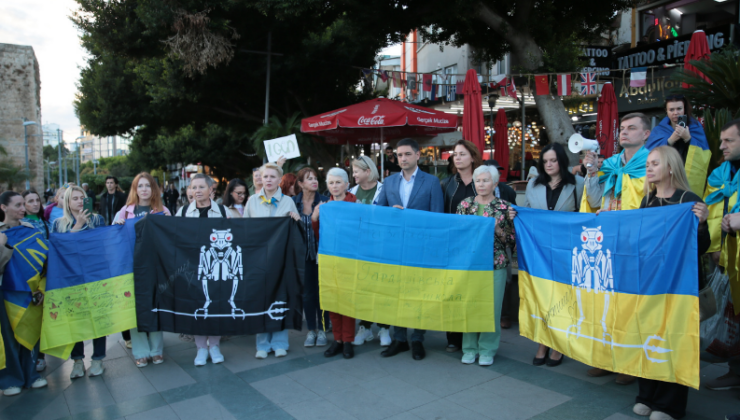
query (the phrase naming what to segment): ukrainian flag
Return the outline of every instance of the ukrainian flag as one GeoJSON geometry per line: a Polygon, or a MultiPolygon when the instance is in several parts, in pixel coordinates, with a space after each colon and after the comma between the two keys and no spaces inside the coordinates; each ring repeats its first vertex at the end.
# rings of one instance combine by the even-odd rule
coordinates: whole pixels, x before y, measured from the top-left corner
{"type": "Polygon", "coordinates": [[[39,291],[43,292],[45,287],[45,263],[47,258],[48,246],[42,234],[34,228],[20,226],[4,231],[8,239],[8,244],[14,248],[13,254],[4,271],[2,287],[5,300],[4,305],[17,342],[32,351],[40,337],[42,314],[42,307],[34,305],[32,301],[32,293],[39,291]]]}
{"type": "MultiPolygon", "coordinates": [[[[685,169],[689,184],[693,192],[701,197],[706,186],[708,168],[711,157],[711,151],[709,147],[703,127],[696,119],[690,118],[688,127],[691,138],[685,162],[685,169]]],[[[668,139],[675,131],[671,125],[669,117],[665,117],[658,125],[653,128],[646,144],[647,149],[652,150],[657,147],[667,145],[668,139]]]]}
{"type": "Polygon", "coordinates": [[[691,210],[692,203],[632,211],[605,212],[597,216],[585,213],[567,213],[518,208],[515,223],[517,239],[521,304],[519,317],[521,334],[586,364],[610,371],[699,388],[699,331],[697,219],[691,210]]]}
{"type": "Polygon", "coordinates": [[[474,332],[495,332],[493,273],[494,220],[490,218],[441,214],[414,210],[362,205],[333,201],[323,205],[320,212],[319,261],[320,300],[322,309],[360,319],[403,327],[443,331],[474,332]]]}
{"type": "Polygon", "coordinates": [[[124,224],[97,228],[74,233],[52,234],[50,238],[51,246],[49,254],[48,271],[41,337],[41,351],[64,359],[68,358],[73,346],[77,342],[109,335],[136,327],[136,316],[133,271],[133,254],[135,241],[134,218],[124,224]]]}

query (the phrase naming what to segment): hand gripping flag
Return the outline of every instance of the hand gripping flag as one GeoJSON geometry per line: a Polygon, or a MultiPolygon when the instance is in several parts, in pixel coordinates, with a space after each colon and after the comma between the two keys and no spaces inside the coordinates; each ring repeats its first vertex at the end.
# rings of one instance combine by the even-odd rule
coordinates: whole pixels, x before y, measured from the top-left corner
{"type": "Polygon", "coordinates": [[[699,329],[697,219],[692,210],[692,203],[625,212],[618,211],[599,214],[568,213],[519,208],[515,219],[521,303],[519,318],[522,335],[593,367],[654,380],[677,383],[695,388],[699,387],[699,329]]]}
{"type": "Polygon", "coordinates": [[[136,327],[136,314],[133,273],[133,253],[135,241],[134,225],[137,219],[128,219],[125,224],[102,227],[73,233],[57,233],[51,235],[48,265],[48,272],[41,338],[41,352],[67,359],[75,343],[109,335],[136,327]]]}
{"type": "Polygon", "coordinates": [[[403,327],[444,331],[471,332],[494,332],[493,243],[495,221],[490,218],[440,214],[414,210],[360,205],[342,202],[329,202],[321,207],[320,219],[319,264],[320,299],[322,309],[360,319],[403,327]]]}
{"type": "Polygon", "coordinates": [[[38,291],[44,292],[46,282],[45,273],[45,265],[49,248],[41,233],[37,229],[24,226],[18,226],[4,232],[8,239],[8,244],[14,248],[11,260],[7,264],[4,271],[2,287],[5,301],[4,305],[17,342],[32,351],[40,337],[42,320],[42,307],[32,304],[32,294],[38,291]]]}

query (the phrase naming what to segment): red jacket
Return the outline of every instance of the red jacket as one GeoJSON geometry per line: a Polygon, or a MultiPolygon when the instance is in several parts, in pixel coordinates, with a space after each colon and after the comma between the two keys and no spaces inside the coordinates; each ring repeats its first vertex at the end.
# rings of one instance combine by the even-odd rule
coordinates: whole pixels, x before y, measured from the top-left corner
{"type": "MultiPolygon", "coordinates": [[[[317,244],[318,244],[319,236],[319,221],[313,221],[312,219],[312,225],[314,232],[317,244]]],[[[349,192],[347,192],[345,197],[343,201],[346,202],[350,202],[354,203],[358,200],[357,199],[355,195],[349,192]]],[[[334,200],[333,196],[331,196],[329,201],[334,201],[334,200]]]]}

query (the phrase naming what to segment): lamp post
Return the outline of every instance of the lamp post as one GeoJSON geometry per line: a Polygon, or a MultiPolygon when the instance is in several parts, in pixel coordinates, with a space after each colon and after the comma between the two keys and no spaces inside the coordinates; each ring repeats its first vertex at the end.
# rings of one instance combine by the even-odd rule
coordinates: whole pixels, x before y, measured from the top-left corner
{"type": "Polygon", "coordinates": [[[62,170],[62,154],[61,150],[63,145],[63,134],[62,130],[58,129],[57,128],[58,140],[58,168],[59,182],[58,187],[59,189],[63,185],[62,170]]]}
{"type": "Polygon", "coordinates": [[[84,136],[80,136],[75,139],[75,140],[77,156],[75,159],[76,173],[76,178],[77,184],[79,187],[80,183],[80,173],[81,159],[80,148],[78,140],[83,139],[86,137],[84,136]]]}
{"type": "Polygon", "coordinates": [[[25,163],[26,177],[27,175],[25,186],[28,191],[30,188],[30,169],[29,162],[28,145],[28,141],[27,126],[32,125],[37,125],[37,122],[33,121],[29,121],[24,118],[23,119],[24,134],[25,150],[25,163]]]}
{"type": "MultiPolygon", "coordinates": [[[[490,117],[491,123],[490,122],[491,132],[490,141],[491,147],[491,155],[494,145],[494,140],[493,136],[494,128],[494,117],[493,110],[496,104],[498,97],[497,95],[492,94],[488,96],[488,104],[489,104],[491,119],[490,117]]],[[[493,159],[493,155],[489,158],[493,159]]]]}

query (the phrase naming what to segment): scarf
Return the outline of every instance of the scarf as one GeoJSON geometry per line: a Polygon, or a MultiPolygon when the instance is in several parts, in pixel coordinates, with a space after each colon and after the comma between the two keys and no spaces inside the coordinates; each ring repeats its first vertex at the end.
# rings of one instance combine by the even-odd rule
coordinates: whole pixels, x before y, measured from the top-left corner
{"type": "MultiPolygon", "coordinates": [[[[730,161],[726,161],[712,172],[707,181],[710,186],[717,189],[706,197],[705,203],[709,206],[718,203],[723,200],[729,198],[738,191],[738,184],[740,181],[740,172],[736,173],[733,178],[732,171],[733,167],[730,161]]],[[[730,210],[730,213],[736,213],[740,208],[740,199],[730,210]]]]}
{"type": "Polygon", "coordinates": [[[261,200],[261,202],[267,204],[271,204],[277,207],[278,205],[277,201],[275,197],[271,197],[268,201],[264,196],[260,196],[261,200]]]}
{"type": "Polygon", "coordinates": [[[641,147],[626,165],[622,165],[622,157],[625,151],[604,161],[601,170],[604,174],[599,177],[599,182],[605,184],[603,196],[605,196],[612,190],[615,198],[620,197],[622,190],[622,175],[626,174],[631,178],[640,178],[645,177],[646,163],[649,152],[645,147],[641,147]]]}

